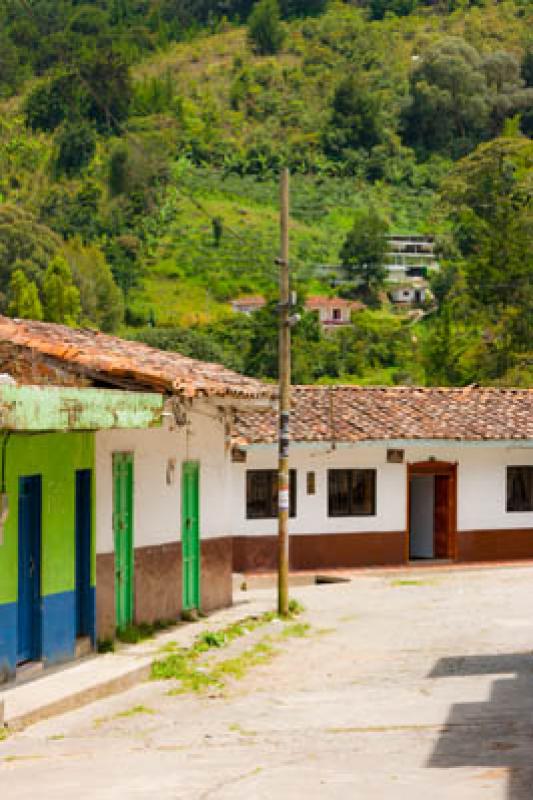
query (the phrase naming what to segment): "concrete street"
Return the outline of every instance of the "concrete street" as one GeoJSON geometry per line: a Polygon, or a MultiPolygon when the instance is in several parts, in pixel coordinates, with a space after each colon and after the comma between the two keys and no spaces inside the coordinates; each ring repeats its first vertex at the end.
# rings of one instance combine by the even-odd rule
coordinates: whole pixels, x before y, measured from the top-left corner
{"type": "MultiPolygon", "coordinates": [[[[426,569],[360,574],[348,583],[301,587],[292,591],[307,610],[298,620],[311,626],[305,631],[275,622],[235,641],[227,650],[209,654],[209,658],[242,657],[252,646],[265,641],[275,651],[243,675],[230,676],[224,688],[211,687],[203,693],[167,694],[180,685],[172,681],[148,682],[119,695],[35,725],[0,742],[0,799],[73,798],[77,800],[138,799],[231,800],[235,798],[284,798],[371,800],[470,800],[485,799],[532,800],[533,791],[533,566],[455,571],[426,569]]],[[[254,598],[275,597],[272,590],[254,591],[254,598]]]]}

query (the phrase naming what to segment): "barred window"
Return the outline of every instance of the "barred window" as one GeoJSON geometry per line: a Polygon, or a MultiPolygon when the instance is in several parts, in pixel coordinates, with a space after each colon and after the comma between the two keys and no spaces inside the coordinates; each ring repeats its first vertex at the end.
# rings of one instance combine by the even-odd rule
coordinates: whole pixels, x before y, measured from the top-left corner
{"type": "Polygon", "coordinates": [[[533,511],[533,466],[509,466],[507,469],[507,512],[529,512],[533,511]]]}
{"type": "MultiPolygon", "coordinates": [[[[246,513],[247,519],[263,519],[276,518],[278,514],[278,472],[274,470],[248,470],[246,474],[246,513]]],[[[289,470],[289,517],[296,517],[296,470],[289,470]]]]}
{"type": "Polygon", "coordinates": [[[353,516],[370,516],[376,514],[376,469],[329,469],[328,474],[328,515],[332,517],[353,516]]]}

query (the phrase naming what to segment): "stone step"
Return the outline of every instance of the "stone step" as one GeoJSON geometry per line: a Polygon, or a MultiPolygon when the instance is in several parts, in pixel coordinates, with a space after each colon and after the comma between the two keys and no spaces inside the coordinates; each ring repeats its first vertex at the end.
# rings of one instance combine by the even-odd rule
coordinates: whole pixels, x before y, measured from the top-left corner
{"type": "Polygon", "coordinates": [[[78,659],[86,656],[91,654],[93,650],[91,641],[90,637],[87,636],[83,637],[79,637],[76,641],[75,655],[78,659]]]}

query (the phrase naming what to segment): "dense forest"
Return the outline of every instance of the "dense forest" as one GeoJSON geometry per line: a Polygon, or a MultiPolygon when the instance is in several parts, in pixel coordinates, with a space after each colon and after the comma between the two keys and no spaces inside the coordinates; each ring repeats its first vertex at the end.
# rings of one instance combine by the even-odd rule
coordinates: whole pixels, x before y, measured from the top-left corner
{"type": "Polygon", "coordinates": [[[280,168],[288,166],[292,174],[291,265],[303,317],[294,331],[293,379],[298,382],[463,384],[533,385],[533,3],[521,0],[361,0],[357,2],[295,0],[4,0],[0,8],[0,313],[99,328],[229,366],[263,378],[276,378],[276,257],[278,249],[277,186],[280,168]],[[441,270],[432,277],[433,303],[416,318],[388,302],[382,262],[387,234],[427,233],[436,237],[441,270]],[[354,315],[352,326],[325,337],[315,317],[302,309],[306,294],[321,294],[360,298],[366,307],[354,315]],[[268,304],[250,317],[234,314],[228,301],[246,293],[264,294],[268,304]]]}

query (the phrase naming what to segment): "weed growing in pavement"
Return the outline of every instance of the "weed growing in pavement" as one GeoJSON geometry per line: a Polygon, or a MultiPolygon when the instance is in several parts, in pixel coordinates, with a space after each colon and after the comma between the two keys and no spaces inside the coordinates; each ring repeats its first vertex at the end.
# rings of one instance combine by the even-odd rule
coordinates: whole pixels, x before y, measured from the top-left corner
{"type": "Polygon", "coordinates": [[[118,640],[124,643],[131,644],[135,644],[141,641],[152,638],[158,632],[165,630],[176,623],[175,621],[165,620],[158,620],[153,623],[146,623],[132,624],[122,629],[117,629],[116,635],[118,640]]]}
{"type": "Polygon", "coordinates": [[[115,646],[113,640],[109,639],[104,639],[102,640],[98,640],[97,647],[97,653],[102,654],[110,653],[114,652],[115,646]]]}
{"type": "Polygon", "coordinates": [[[8,732],[6,727],[0,726],[0,742],[5,740],[8,736],[8,732]]]}
{"type": "Polygon", "coordinates": [[[229,731],[233,732],[238,733],[242,736],[249,737],[253,737],[257,735],[257,732],[252,730],[247,730],[243,728],[237,723],[233,723],[228,726],[229,731]]]}
{"type": "Polygon", "coordinates": [[[308,636],[310,629],[310,625],[306,623],[295,623],[290,625],[289,625],[284,628],[281,635],[284,637],[297,637],[302,638],[308,636]]]}
{"type": "Polygon", "coordinates": [[[141,714],[148,715],[152,715],[156,712],[152,709],[143,705],[136,705],[130,709],[120,712],[115,715],[115,718],[126,718],[141,714]]]}
{"type": "Polygon", "coordinates": [[[411,579],[397,579],[390,582],[392,587],[417,586],[422,586],[429,585],[430,581],[419,580],[411,579]]]}
{"type": "MultiPolygon", "coordinates": [[[[225,679],[232,677],[238,679],[244,676],[250,667],[268,661],[276,652],[269,642],[269,637],[249,648],[236,657],[222,661],[211,668],[207,665],[200,665],[199,660],[202,655],[212,650],[226,647],[233,641],[252,632],[260,627],[279,619],[278,615],[273,612],[267,612],[259,616],[250,616],[229,625],[217,631],[205,631],[197,636],[190,648],[179,647],[175,642],[168,643],[159,651],[162,656],[152,664],[151,678],[155,680],[179,680],[180,687],[169,691],[171,695],[191,692],[200,692],[210,688],[224,689],[225,679]]],[[[302,624],[290,626],[298,630],[289,632],[287,636],[305,635],[310,627],[302,624]]],[[[294,601],[290,610],[290,619],[303,611],[302,607],[294,601]]]]}

